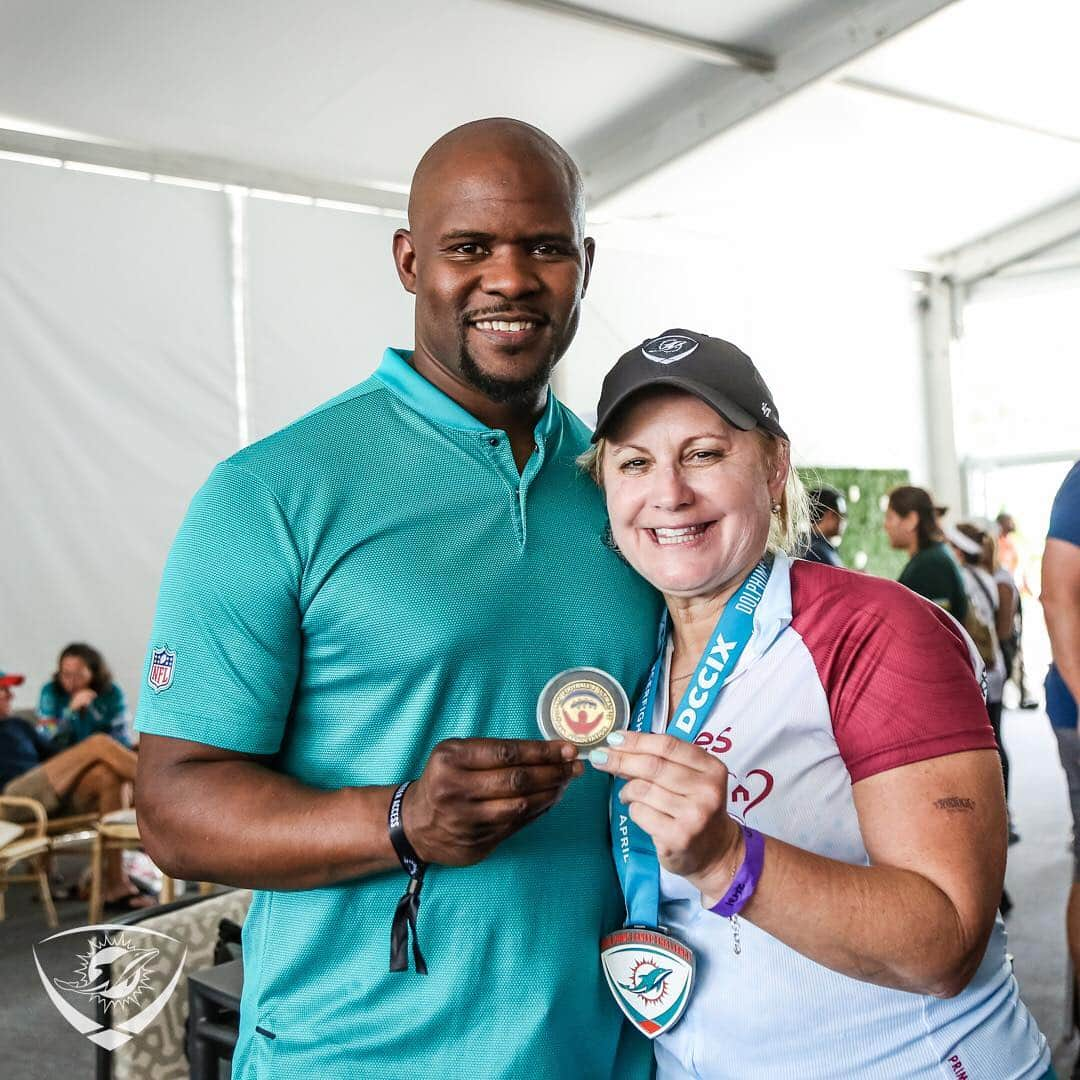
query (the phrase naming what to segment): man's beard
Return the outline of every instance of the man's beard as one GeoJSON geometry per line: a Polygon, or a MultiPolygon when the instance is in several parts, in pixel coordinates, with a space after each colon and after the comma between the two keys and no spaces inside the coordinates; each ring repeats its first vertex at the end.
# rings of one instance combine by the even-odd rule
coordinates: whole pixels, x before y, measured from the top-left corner
{"type": "Polygon", "coordinates": [[[466,343],[462,340],[459,351],[459,362],[461,374],[468,383],[491,401],[501,404],[530,404],[535,402],[539,391],[548,384],[551,373],[558,361],[560,350],[555,346],[542,364],[528,377],[521,379],[501,379],[491,375],[481,369],[470,354],[466,343]]]}

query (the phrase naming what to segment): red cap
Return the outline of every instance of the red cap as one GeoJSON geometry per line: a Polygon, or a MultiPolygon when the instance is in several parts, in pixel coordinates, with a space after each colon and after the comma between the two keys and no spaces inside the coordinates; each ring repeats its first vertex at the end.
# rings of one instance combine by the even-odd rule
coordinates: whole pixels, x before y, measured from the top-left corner
{"type": "Polygon", "coordinates": [[[5,687],[12,687],[20,685],[25,681],[25,677],[21,674],[7,673],[0,671],[0,686],[5,687]]]}

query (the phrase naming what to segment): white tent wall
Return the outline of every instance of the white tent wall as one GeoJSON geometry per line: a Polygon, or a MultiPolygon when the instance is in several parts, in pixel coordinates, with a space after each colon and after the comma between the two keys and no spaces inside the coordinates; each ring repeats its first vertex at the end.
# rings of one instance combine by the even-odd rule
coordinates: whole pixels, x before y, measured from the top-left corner
{"type": "Polygon", "coordinates": [[[262,437],[366,377],[376,368],[387,345],[411,347],[413,335],[412,299],[399,284],[392,262],[391,243],[394,230],[403,220],[354,212],[251,198],[246,208],[248,381],[252,440],[262,437]]]}
{"type": "MultiPolygon", "coordinates": [[[[0,666],[26,672],[29,683],[17,692],[17,707],[32,707],[63,643],[85,639],[102,650],[135,708],[162,564],[188,502],[215,462],[238,448],[238,421],[232,227],[225,193],[0,161],[0,376],[10,409],[0,446],[5,527],[0,534],[0,666]]],[[[255,198],[244,198],[239,303],[244,328],[249,438],[261,438],[371,373],[387,344],[410,345],[413,307],[393,272],[389,245],[398,219],[255,198]]]]}
{"type": "Polygon", "coordinates": [[[31,708],[64,643],[83,639],[102,649],[122,687],[134,698],[163,558],[187,500],[215,460],[235,449],[236,429],[229,306],[226,204],[220,194],[73,171],[0,162],[0,377],[4,414],[0,446],[0,665],[28,675],[28,684],[17,691],[16,706],[31,708]]]}
{"type": "Polygon", "coordinates": [[[927,476],[926,439],[916,302],[912,274],[887,266],[852,259],[831,263],[808,251],[771,252],[768,260],[714,237],[672,232],[664,239],[647,230],[597,228],[597,269],[585,304],[581,331],[557,375],[562,398],[591,423],[604,371],[630,345],[677,325],[729,339],[744,349],[761,369],[777,401],[799,465],[907,468],[918,483],[927,476]],[[637,251],[629,247],[635,232],[644,239],[637,251]]]}

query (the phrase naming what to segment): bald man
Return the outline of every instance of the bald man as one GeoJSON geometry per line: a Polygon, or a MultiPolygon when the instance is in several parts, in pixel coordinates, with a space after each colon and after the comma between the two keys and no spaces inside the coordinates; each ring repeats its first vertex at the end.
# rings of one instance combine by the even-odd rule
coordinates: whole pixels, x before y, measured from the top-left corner
{"type": "Polygon", "coordinates": [[[645,1040],[625,1030],[599,970],[597,940],[625,917],[608,844],[605,778],[583,771],[571,746],[538,738],[535,703],[546,682],[568,667],[603,666],[633,695],[650,662],[658,600],[601,541],[606,517],[596,491],[574,464],[590,433],[548,390],[549,375],[573,339],[595,249],[584,233],[581,179],[567,153],[540,130],[511,120],[485,120],[453,130],[425,153],[413,179],[408,226],[393,237],[396,273],[415,300],[415,349],[388,349],[373,376],[292,425],[219,464],[195,498],[166,564],[138,716],[140,822],[147,849],[169,874],[256,889],[244,933],[245,981],[233,1076],[564,1078],[647,1076],[650,1056],[645,1040]]]}

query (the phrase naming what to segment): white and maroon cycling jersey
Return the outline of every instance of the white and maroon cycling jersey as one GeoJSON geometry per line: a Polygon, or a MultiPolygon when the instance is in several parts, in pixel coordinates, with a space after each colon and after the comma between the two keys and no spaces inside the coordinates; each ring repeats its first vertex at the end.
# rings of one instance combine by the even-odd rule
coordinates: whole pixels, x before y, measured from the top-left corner
{"type": "MultiPolygon", "coordinates": [[[[868,864],[852,796],[852,784],[886,770],[942,755],[995,746],[966,636],[950,616],[897,583],[777,555],[764,596],[755,613],[753,635],[696,741],[728,767],[730,813],[755,829],[821,855],[854,864],[868,864]]],[[[1005,953],[1004,928],[999,918],[977,975],[961,994],[949,1000],[883,988],[836,973],[804,957],[744,920],[740,920],[741,955],[734,955],[731,923],[702,908],[698,891],[678,877],[661,870],[661,922],[696,951],[698,962],[695,990],[686,1016],[657,1042],[658,1077],[756,1078],[761,1077],[822,1078],[1040,1078],[1050,1066],[1049,1047],[1022,1002],[1005,953]]],[[[660,678],[652,730],[665,729],[670,648],[660,678]]]]}

